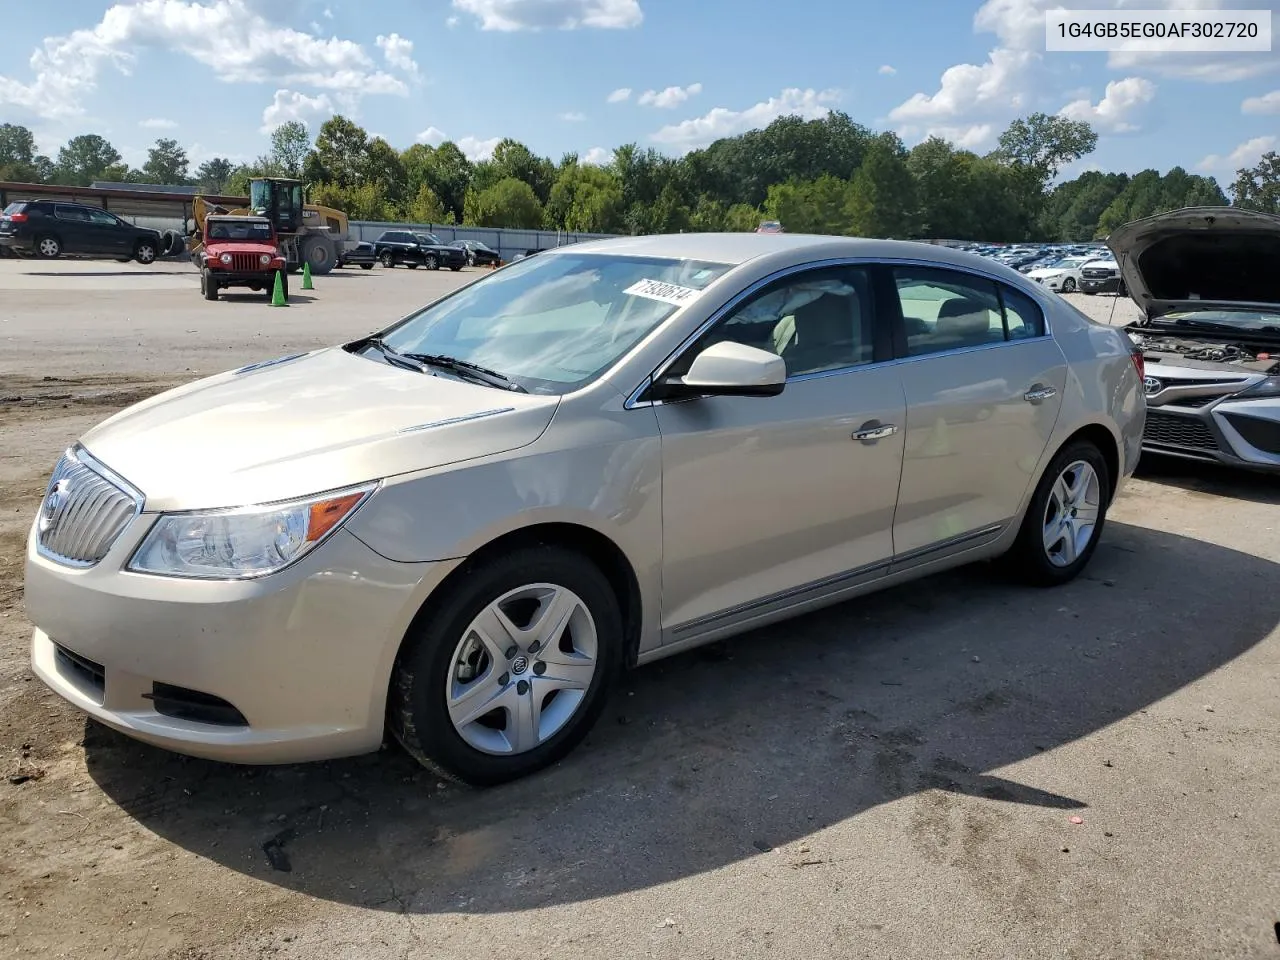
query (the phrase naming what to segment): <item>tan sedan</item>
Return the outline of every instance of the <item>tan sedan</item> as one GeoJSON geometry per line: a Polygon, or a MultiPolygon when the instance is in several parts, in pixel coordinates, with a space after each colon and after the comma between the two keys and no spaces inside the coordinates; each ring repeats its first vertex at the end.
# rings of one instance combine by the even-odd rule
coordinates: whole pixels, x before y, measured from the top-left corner
{"type": "Polygon", "coordinates": [[[1111,501],[1139,458],[1145,408],[1139,357],[1123,334],[1096,323],[1014,271],[940,246],[776,233],[640,237],[578,244],[519,261],[477,280],[367,339],[224,372],[129,407],[90,431],[58,462],[30,536],[25,579],[35,673],[80,710],[128,735],[184,753],[239,762],[292,762],[375,751],[388,730],[420,761],[461,780],[484,785],[523,775],[564,757],[588,732],[621,670],[853,596],[972,561],[1003,556],[1019,575],[1046,586],[1072,580],[1091,560],[1111,501]]]}

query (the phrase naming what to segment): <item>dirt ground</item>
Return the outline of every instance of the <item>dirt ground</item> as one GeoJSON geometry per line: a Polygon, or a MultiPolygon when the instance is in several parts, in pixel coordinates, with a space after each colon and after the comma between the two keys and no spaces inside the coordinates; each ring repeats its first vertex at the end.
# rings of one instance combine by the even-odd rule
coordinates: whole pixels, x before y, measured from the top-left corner
{"type": "MultiPolygon", "coordinates": [[[[1151,459],[1117,505],[1087,577],[1050,592],[1013,588],[979,566],[876,595],[637,672],[629,678],[589,741],[561,766],[523,782],[483,793],[440,784],[392,747],[369,757],[305,766],[246,768],[186,759],[134,743],[86,721],[31,677],[21,600],[23,544],[50,468],[67,443],[118,408],[178,382],[254,360],[354,337],[405,313],[471,274],[345,270],[321,279],[284,310],[256,298],[205,304],[186,268],[0,262],[0,956],[159,958],[653,957],[1134,958],[1280,957],[1280,567],[1280,483],[1151,459]]],[[[1073,296],[1083,310],[1120,322],[1134,315],[1129,301],[1073,296]]]]}

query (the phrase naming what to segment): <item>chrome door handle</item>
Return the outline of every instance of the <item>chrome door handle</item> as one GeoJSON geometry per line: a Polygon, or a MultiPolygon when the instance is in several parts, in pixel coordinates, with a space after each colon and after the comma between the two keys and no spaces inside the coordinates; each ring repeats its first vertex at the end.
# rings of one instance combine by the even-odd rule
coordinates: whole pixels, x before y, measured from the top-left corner
{"type": "Polygon", "coordinates": [[[1024,393],[1024,400],[1033,403],[1038,403],[1044,400],[1051,398],[1056,395],[1056,389],[1052,387],[1037,386],[1024,393]]]}
{"type": "Polygon", "coordinates": [[[878,424],[874,425],[867,425],[852,434],[852,439],[867,442],[872,442],[892,436],[898,432],[898,426],[890,424],[878,424]]]}

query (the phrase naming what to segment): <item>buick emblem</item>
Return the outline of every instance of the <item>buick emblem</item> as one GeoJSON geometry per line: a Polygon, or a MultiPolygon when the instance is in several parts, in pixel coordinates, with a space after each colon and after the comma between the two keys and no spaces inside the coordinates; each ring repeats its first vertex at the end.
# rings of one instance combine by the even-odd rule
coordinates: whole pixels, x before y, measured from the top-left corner
{"type": "Polygon", "coordinates": [[[528,668],[528,659],[522,655],[516,657],[511,664],[512,672],[518,675],[523,674],[528,668]]]}
{"type": "Polygon", "coordinates": [[[1163,388],[1163,382],[1156,377],[1146,376],[1143,381],[1144,390],[1146,395],[1152,395],[1160,392],[1163,388]]]}
{"type": "Polygon", "coordinates": [[[51,526],[69,491],[69,481],[64,478],[56,483],[46,496],[42,504],[39,519],[39,529],[42,533],[47,531],[51,526]]]}

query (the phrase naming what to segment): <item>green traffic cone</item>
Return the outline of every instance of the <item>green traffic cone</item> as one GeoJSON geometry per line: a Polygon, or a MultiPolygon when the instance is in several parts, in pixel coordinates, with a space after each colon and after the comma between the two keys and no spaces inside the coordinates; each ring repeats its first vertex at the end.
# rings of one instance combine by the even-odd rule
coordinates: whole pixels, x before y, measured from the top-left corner
{"type": "Polygon", "coordinates": [[[307,290],[314,290],[309,262],[310,261],[304,261],[303,272],[303,278],[302,289],[307,290]]]}
{"type": "Polygon", "coordinates": [[[283,287],[282,271],[276,271],[271,306],[288,306],[283,287]]]}

